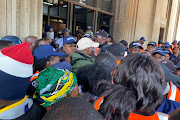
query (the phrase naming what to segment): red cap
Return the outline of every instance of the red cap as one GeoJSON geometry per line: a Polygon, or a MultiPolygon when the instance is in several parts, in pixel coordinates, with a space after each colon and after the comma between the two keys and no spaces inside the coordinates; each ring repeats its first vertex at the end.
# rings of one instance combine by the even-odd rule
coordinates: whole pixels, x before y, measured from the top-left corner
{"type": "Polygon", "coordinates": [[[11,58],[17,61],[27,64],[33,64],[34,60],[34,59],[29,46],[31,44],[28,42],[26,43],[24,42],[21,44],[10,47],[5,48],[1,50],[1,52],[2,54],[11,58]]]}

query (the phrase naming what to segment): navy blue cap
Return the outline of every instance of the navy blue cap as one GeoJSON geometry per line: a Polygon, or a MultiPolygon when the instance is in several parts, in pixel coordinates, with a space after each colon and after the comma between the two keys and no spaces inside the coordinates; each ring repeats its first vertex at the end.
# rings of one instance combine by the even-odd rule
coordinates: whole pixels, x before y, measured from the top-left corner
{"type": "Polygon", "coordinates": [[[56,50],[50,45],[41,45],[35,49],[33,55],[35,58],[35,60],[37,60],[41,59],[46,58],[53,55],[56,56],[64,56],[65,54],[64,53],[56,52],[56,50]]]}
{"type": "Polygon", "coordinates": [[[62,35],[63,34],[66,32],[72,33],[71,32],[68,28],[64,28],[62,31],[62,35]]]}
{"type": "Polygon", "coordinates": [[[172,54],[168,51],[164,51],[166,55],[167,54],[172,54]]]}
{"type": "Polygon", "coordinates": [[[172,41],[175,42],[177,42],[177,40],[172,41]]]}
{"type": "Polygon", "coordinates": [[[142,49],[144,49],[141,45],[139,41],[134,42],[134,40],[129,46],[129,48],[133,48],[140,47],[142,49]]]}
{"type": "Polygon", "coordinates": [[[21,44],[23,42],[16,36],[8,35],[10,36],[5,36],[2,38],[0,39],[3,40],[10,41],[15,45],[21,44]]]}
{"type": "Polygon", "coordinates": [[[162,47],[158,47],[157,50],[163,50],[162,47]]]}
{"type": "Polygon", "coordinates": [[[102,36],[108,38],[109,34],[104,30],[99,30],[99,32],[98,30],[96,34],[94,34],[95,37],[100,36],[102,36]]]}
{"type": "Polygon", "coordinates": [[[180,41],[176,44],[179,45],[180,45],[180,41]]]}
{"type": "Polygon", "coordinates": [[[77,43],[77,42],[73,36],[71,35],[64,37],[63,40],[63,46],[65,44],[76,43],[77,43]]]}
{"type": "Polygon", "coordinates": [[[113,37],[109,35],[108,37],[112,39],[113,39],[113,37]]]}
{"type": "Polygon", "coordinates": [[[113,43],[112,45],[105,47],[102,48],[105,50],[107,50],[115,56],[124,56],[125,50],[123,46],[121,44],[117,43],[113,43]]]}
{"type": "Polygon", "coordinates": [[[59,69],[66,69],[70,71],[71,73],[72,71],[72,67],[70,63],[66,61],[62,61],[64,62],[59,62],[55,64],[52,65],[52,67],[59,69]]]}
{"type": "Polygon", "coordinates": [[[180,61],[179,61],[176,66],[176,69],[180,68],[180,61]]]}
{"type": "Polygon", "coordinates": [[[159,39],[158,44],[161,44],[163,42],[160,40],[159,39]]]}
{"type": "Polygon", "coordinates": [[[165,48],[170,48],[170,45],[165,45],[165,48]]]}
{"type": "Polygon", "coordinates": [[[92,35],[88,33],[84,35],[83,36],[83,37],[87,37],[91,39],[93,39],[92,35]]]}
{"type": "Polygon", "coordinates": [[[156,42],[149,42],[147,46],[152,45],[152,46],[157,48],[157,46],[156,42]]]}
{"type": "Polygon", "coordinates": [[[176,69],[180,68],[180,66],[177,66],[176,69]]]}
{"type": "Polygon", "coordinates": [[[176,67],[172,61],[170,60],[164,60],[160,62],[164,64],[168,67],[169,70],[174,72],[176,68],[176,67]]]}
{"type": "Polygon", "coordinates": [[[165,42],[165,45],[169,45],[169,42],[165,42]]]}
{"type": "Polygon", "coordinates": [[[122,40],[118,43],[121,43],[125,46],[127,47],[128,46],[128,42],[126,40],[122,40]]]}
{"type": "Polygon", "coordinates": [[[144,37],[141,37],[140,40],[146,41],[144,37]]]}
{"type": "Polygon", "coordinates": [[[156,50],[155,52],[154,50],[153,56],[157,53],[161,54],[162,56],[166,56],[164,50],[156,50]]]}
{"type": "Polygon", "coordinates": [[[180,68],[180,60],[177,64],[177,68],[179,66],[180,68]]]}

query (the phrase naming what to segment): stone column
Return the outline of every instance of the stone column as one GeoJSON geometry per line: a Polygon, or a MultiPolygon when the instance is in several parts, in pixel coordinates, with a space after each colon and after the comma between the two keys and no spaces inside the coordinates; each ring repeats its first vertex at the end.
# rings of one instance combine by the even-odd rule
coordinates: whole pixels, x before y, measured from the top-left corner
{"type": "MultiPolygon", "coordinates": [[[[177,31],[176,34],[176,38],[179,42],[180,40],[180,20],[179,18],[177,31]]],[[[179,14],[180,14],[180,13],[179,12],[179,14]]]]}
{"type": "Polygon", "coordinates": [[[153,41],[158,42],[159,38],[160,29],[162,24],[162,20],[165,20],[164,28],[165,27],[169,29],[166,29],[166,33],[163,33],[168,37],[164,38],[164,39],[170,42],[174,39],[177,30],[176,23],[179,14],[177,14],[178,4],[178,0],[174,0],[172,1],[172,5],[169,4],[167,0],[116,0],[116,4],[114,20],[113,33],[114,38],[115,41],[119,41],[123,39],[127,40],[129,43],[133,41],[139,40],[141,37],[145,37],[147,41],[144,43],[145,47],[148,43],[148,42],[153,41]],[[166,19],[167,4],[171,6],[171,11],[169,16],[168,12],[167,15],[169,19],[169,21],[167,25],[169,27],[166,27],[166,19]],[[165,18],[164,16],[165,13],[165,18]]]}
{"type": "Polygon", "coordinates": [[[117,41],[123,40],[123,39],[128,41],[130,43],[132,41],[134,41],[135,32],[137,12],[138,2],[140,0],[116,0],[116,5],[114,21],[114,28],[113,26],[114,30],[113,35],[115,37],[114,40],[117,41]]]}
{"type": "Polygon", "coordinates": [[[168,14],[169,14],[168,17],[169,15],[168,22],[166,29],[166,39],[165,40],[171,43],[175,38],[174,32],[176,32],[175,27],[176,29],[177,24],[176,23],[177,18],[179,14],[177,14],[178,10],[178,2],[180,1],[176,0],[173,0],[172,3],[171,7],[170,5],[169,8],[170,10],[168,14]]]}
{"type": "Polygon", "coordinates": [[[151,30],[152,30],[151,36],[149,41],[153,41],[157,43],[158,43],[159,38],[160,28],[161,23],[162,9],[161,11],[162,7],[161,8],[163,1],[164,0],[155,0],[154,3],[153,11],[152,16],[155,16],[153,17],[152,18],[151,22],[152,26],[151,30]]]}
{"type": "MultiPolygon", "coordinates": [[[[160,15],[155,12],[159,9],[157,9],[157,0],[139,0],[138,6],[138,10],[136,23],[135,36],[135,40],[139,40],[141,37],[145,37],[146,41],[144,44],[145,50],[146,48],[146,44],[147,46],[148,42],[152,41],[152,37],[153,32],[157,32],[158,31],[153,31],[155,30],[155,26],[158,28],[158,26],[161,26],[159,25],[154,25],[155,19],[156,17],[157,19],[158,15],[160,15]]],[[[153,41],[157,42],[159,40],[153,40],[153,41]]],[[[158,34],[160,29],[159,28],[158,33],[156,34],[158,34]]],[[[161,14],[159,17],[161,18],[161,14]]]]}
{"type": "Polygon", "coordinates": [[[43,0],[0,0],[0,28],[1,26],[0,33],[0,38],[7,35],[14,35],[18,37],[23,41],[24,41],[27,36],[31,35],[36,36],[40,39],[42,36],[42,26],[43,8],[43,0]]]}

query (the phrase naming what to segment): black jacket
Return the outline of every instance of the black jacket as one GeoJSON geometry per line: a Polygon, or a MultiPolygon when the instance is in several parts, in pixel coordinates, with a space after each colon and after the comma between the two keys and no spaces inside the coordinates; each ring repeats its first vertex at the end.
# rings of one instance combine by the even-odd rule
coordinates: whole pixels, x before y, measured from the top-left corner
{"type": "Polygon", "coordinates": [[[44,115],[45,115],[46,111],[47,110],[43,107],[39,105],[34,101],[33,100],[33,104],[29,110],[23,115],[15,119],[12,120],[41,120],[44,115]]]}

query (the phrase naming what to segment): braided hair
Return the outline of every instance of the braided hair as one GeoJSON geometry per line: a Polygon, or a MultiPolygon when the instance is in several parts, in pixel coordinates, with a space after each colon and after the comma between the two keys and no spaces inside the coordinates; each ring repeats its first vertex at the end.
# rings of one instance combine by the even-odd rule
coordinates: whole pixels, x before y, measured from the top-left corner
{"type": "Polygon", "coordinates": [[[40,60],[35,60],[34,64],[35,68],[35,71],[39,70],[37,71],[42,71],[44,69],[47,62],[50,61],[54,60],[54,57],[56,56],[48,56],[47,58],[39,59],[40,60]]]}

